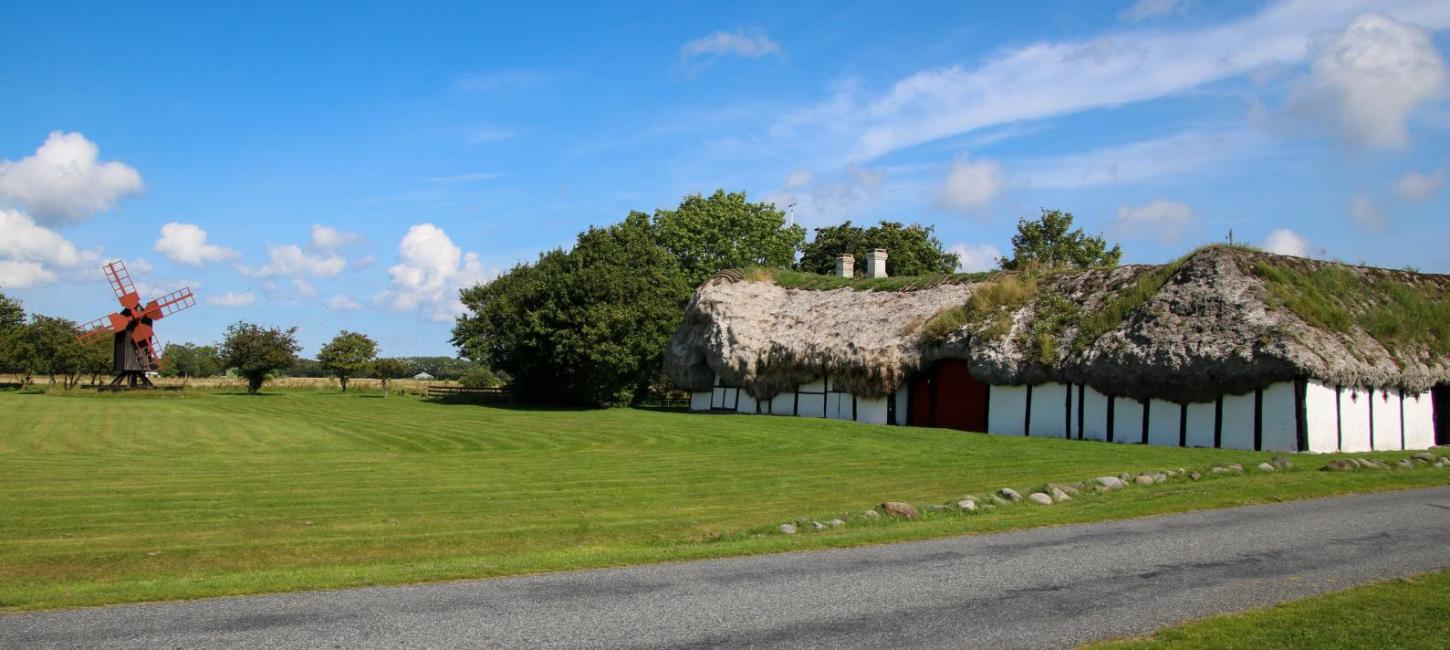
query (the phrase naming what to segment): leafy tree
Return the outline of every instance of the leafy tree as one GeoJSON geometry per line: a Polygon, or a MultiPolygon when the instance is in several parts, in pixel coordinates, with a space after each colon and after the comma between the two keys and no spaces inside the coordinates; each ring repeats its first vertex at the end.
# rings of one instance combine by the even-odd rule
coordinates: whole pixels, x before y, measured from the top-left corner
{"type": "Polygon", "coordinates": [[[678,260],[687,284],[694,289],[723,269],[751,266],[789,267],[805,238],[805,228],[786,225],[786,215],[772,204],[747,202],[746,193],[718,190],[710,196],[688,195],[675,210],[656,210],[652,224],[659,244],[678,260]]]}
{"type": "Polygon", "coordinates": [[[405,376],[411,376],[424,372],[438,379],[458,379],[471,368],[477,366],[475,362],[469,360],[450,357],[433,356],[431,357],[398,357],[397,359],[406,365],[408,370],[405,376]]]}
{"type": "Polygon", "coordinates": [[[32,315],[30,322],[8,335],[9,365],[23,376],[22,384],[29,384],[33,375],[47,375],[53,387],[58,377],[62,377],[67,390],[76,384],[85,364],[85,352],[76,338],[77,328],[75,323],[68,320],[40,315],[32,315]]]}
{"type": "Polygon", "coordinates": [[[1040,219],[1034,220],[1019,219],[1016,235],[1012,237],[1013,249],[1012,257],[999,260],[1000,267],[1009,270],[1019,270],[1034,265],[1046,268],[1088,268],[1117,266],[1121,257],[1120,245],[1115,244],[1109,249],[1103,236],[1088,236],[1080,229],[1070,230],[1073,220],[1073,214],[1043,208],[1040,219]]]}
{"type": "Polygon", "coordinates": [[[244,322],[239,322],[227,327],[224,339],[218,346],[218,353],[224,365],[247,380],[249,394],[257,394],[270,373],[295,365],[299,346],[295,340],[296,328],[268,328],[244,322]]]}
{"type": "Polygon", "coordinates": [[[498,377],[487,368],[480,366],[475,366],[465,373],[460,380],[460,384],[466,388],[490,388],[498,386],[502,384],[498,377]]]}
{"type": "Polygon", "coordinates": [[[471,312],[460,318],[453,332],[453,342],[465,356],[510,374],[514,393],[523,400],[601,406],[628,403],[645,394],[650,382],[657,378],[665,345],[678,324],[691,289],[676,257],[658,244],[646,214],[633,213],[622,223],[581,233],[572,251],[555,250],[545,253],[532,265],[520,265],[490,283],[463,290],[461,299],[471,312]]]}
{"type": "Polygon", "coordinates": [[[25,314],[20,302],[0,292],[0,336],[19,328],[25,324],[25,314]]]}
{"type": "Polygon", "coordinates": [[[853,225],[850,220],[840,225],[815,229],[815,238],[804,247],[796,269],[817,274],[834,274],[838,255],[850,253],[855,259],[855,271],[858,276],[865,275],[867,254],[873,249],[880,248],[887,250],[887,274],[894,276],[908,276],[932,273],[953,273],[959,264],[958,255],[945,250],[940,240],[935,237],[933,227],[914,224],[906,225],[896,222],[883,221],[868,228],[853,225]]]}
{"type": "Polygon", "coordinates": [[[190,343],[182,344],[166,344],[162,356],[164,362],[161,372],[163,376],[188,378],[193,377],[209,377],[221,373],[221,363],[215,346],[198,345],[190,343]]]}
{"type": "Polygon", "coordinates": [[[292,377],[321,378],[330,376],[330,372],[316,359],[304,358],[299,358],[295,364],[279,373],[282,376],[292,377]]]}
{"type": "Polygon", "coordinates": [[[90,376],[90,385],[97,385],[101,378],[114,372],[114,337],[104,336],[82,347],[81,372],[90,376]]]}
{"type": "Polygon", "coordinates": [[[339,380],[342,391],[346,392],[349,379],[367,372],[376,356],[377,343],[364,334],[343,330],[321,349],[318,355],[318,361],[328,372],[339,380]]]}
{"type": "Polygon", "coordinates": [[[381,380],[382,388],[386,397],[390,380],[410,376],[409,368],[403,360],[396,358],[380,358],[373,363],[373,370],[377,377],[381,380]]]}

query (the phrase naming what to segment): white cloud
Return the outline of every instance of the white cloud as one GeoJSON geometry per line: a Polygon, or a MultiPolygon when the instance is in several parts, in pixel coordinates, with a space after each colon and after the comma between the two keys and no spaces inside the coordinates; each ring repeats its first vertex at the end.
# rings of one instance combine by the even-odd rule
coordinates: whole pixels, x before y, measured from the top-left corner
{"type": "Polygon", "coordinates": [[[34,286],[51,282],[56,279],[56,274],[40,262],[6,259],[2,259],[0,263],[0,288],[25,289],[34,286]]]}
{"type": "Polygon", "coordinates": [[[359,270],[371,267],[377,260],[375,256],[370,255],[366,255],[355,259],[351,263],[351,268],[354,270],[359,270]]]}
{"type": "Polygon", "coordinates": [[[949,252],[957,254],[959,258],[958,270],[964,272],[977,272],[990,270],[996,268],[998,259],[1002,257],[1001,251],[995,246],[990,244],[972,244],[960,243],[950,247],[949,252]]]}
{"type": "Polygon", "coordinates": [[[1277,254],[1304,257],[1308,257],[1311,245],[1307,239],[1291,230],[1281,228],[1273,231],[1267,236],[1261,247],[1266,251],[1277,254]]]}
{"type": "Polygon", "coordinates": [[[1246,158],[1255,155],[1265,141],[1264,135],[1253,129],[1237,128],[1219,131],[1191,130],[1163,137],[1107,147],[1087,152],[1059,155],[1024,161],[1013,166],[1028,185],[1035,188],[1074,189],[1138,181],[1167,176],[1176,176],[1218,167],[1226,160],[1246,158]]]}
{"type": "Polygon", "coordinates": [[[326,305],[330,310],[337,311],[349,311],[361,309],[361,305],[346,294],[337,294],[327,301],[326,305]]]}
{"type": "Polygon", "coordinates": [[[819,176],[807,170],[796,170],[788,175],[781,189],[765,196],[762,200],[788,212],[796,223],[807,224],[836,223],[862,211],[875,201],[880,187],[885,179],[885,173],[850,164],[840,172],[819,176]]]}
{"type": "Polygon", "coordinates": [[[1386,217],[1367,195],[1360,193],[1351,198],[1348,204],[1347,209],[1354,224],[1358,227],[1365,230],[1376,231],[1383,229],[1386,223],[1386,217]]]}
{"type": "Polygon", "coordinates": [[[1437,194],[1445,186],[1444,169],[1436,169],[1432,172],[1424,174],[1412,171],[1406,174],[1396,181],[1394,188],[1397,195],[1406,200],[1413,201],[1425,201],[1437,194]]]}
{"type": "Polygon", "coordinates": [[[1366,14],[1357,17],[1342,31],[1321,43],[1316,49],[1312,70],[1314,89],[1308,101],[1332,106],[1340,125],[1354,141],[1373,147],[1390,148],[1405,146],[1409,141],[1406,122],[1409,113],[1417,106],[1445,91],[1447,80],[1446,66],[1426,31],[1379,14],[1366,14]]]}
{"type": "Polygon", "coordinates": [[[1181,13],[1187,10],[1190,3],[1188,0],[1138,0],[1118,13],[1118,17],[1122,20],[1129,22],[1136,22],[1151,18],[1160,17],[1175,13],[1181,13]]]}
{"type": "Polygon", "coordinates": [[[0,160],[0,197],[15,201],[42,222],[77,221],[107,209],[120,198],[140,192],[143,186],[139,171],[118,162],[98,162],[98,147],[79,133],[65,133],[55,130],[33,154],[18,161],[0,160]]]}
{"type": "MultiPolygon", "coordinates": [[[[71,269],[84,264],[98,261],[98,255],[93,252],[79,250],[74,244],[55,232],[37,224],[30,216],[19,211],[0,208],[0,231],[4,236],[0,238],[0,258],[12,261],[39,263],[49,268],[71,269]]],[[[37,273],[30,277],[40,277],[37,273]]]]}
{"type": "Polygon", "coordinates": [[[342,231],[332,227],[321,225],[314,225],[311,230],[311,246],[316,249],[323,250],[333,249],[360,243],[366,240],[362,234],[342,231]]]}
{"type": "Polygon", "coordinates": [[[300,278],[293,278],[292,285],[296,294],[307,299],[315,298],[317,295],[317,290],[312,284],[300,278]]]}
{"type": "MultiPolygon", "coordinates": [[[[1152,29],[1113,33],[1090,39],[1034,43],[1005,51],[973,67],[958,65],[924,71],[902,78],[881,94],[864,93],[859,84],[843,84],[830,98],[782,120],[770,133],[777,142],[809,148],[824,160],[811,162],[813,167],[871,159],[918,144],[990,127],[1155,99],[1262,69],[1265,65],[1298,64],[1308,60],[1311,34],[1343,27],[1369,3],[1291,0],[1275,3],[1244,19],[1203,27],[1175,30],[1152,29]]],[[[1433,28],[1450,25],[1450,11],[1442,0],[1402,0],[1377,3],[1381,10],[1433,28]]]]}
{"type": "Polygon", "coordinates": [[[770,55],[778,55],[782,51],[779,43],[771,39],[761,30],[753,29],[730,32],[720,31],[689,41],[680,47],[680,61],[697,71],[706,68],[716,60],[725,56],[738,56],[751,59],[757,59],[770,55]]]}
{"type": "Polygon", "coordinates": [[[432,319],[442,321],[451,320],[465,311],[458,297],[459,289],[487,280],[485,269],[475,253],[464,253],[443,230],[430,223],[413,225],[401,240],[399,246],[399,262],[388,270],[393,284],[391,289],[381,294],[380,299],[399,311],[422,309],[432,319]]]}
{"type": "Polygon", "coordinates": [[[237,258],[241,255],[237,251],[207,243],[207,233],[197,225],[173,222],[163,225],[160,231],[161,236],[152,248],[174,262],[186,265],[199,267],[206,264],[237,258]]]}
{"type": "Polygon", "coordinates": [[[230,292],[209,296],[205,299],[207,303],[215,306],[226,307],[240,307],[252,305],[256,302],[256,295],[251,290],[240,292],[230,292]]]}
{"type": "Polygon", "coordinates": [[[1118,207],[1117,215],[1109,224],[1109,229],[1116,237],[1135,236],[1151,236],[1166,244],[1178,243],[1185,230],[1192,226],[1195,220],[1195,215],[1191,207],[1184,203],[1158,198],[1145,205],[1137,207],[1118,207]]]}
{"type": "Polygon", "coordinates": [[[945,209],[957,211],[975,211],[986,207],[1002,190],[1006,184],[1001,166],[997,161],[982,159],[973,161],[964,157],[953,162],[949,168],[939,196],[939,205],[945,209]]]}
{"type": "Polygon", "coordinates": [[[344,256],[321,250],[306,251],[296,245],[284,245],[268,244],[268,261],[260,267],[253,268],[238,264],[237,269],[243,276],[251,278],[264,278],[287,275],[306,275],[322,277],[333,277],[341,273],[347,266],[344,256]]]}

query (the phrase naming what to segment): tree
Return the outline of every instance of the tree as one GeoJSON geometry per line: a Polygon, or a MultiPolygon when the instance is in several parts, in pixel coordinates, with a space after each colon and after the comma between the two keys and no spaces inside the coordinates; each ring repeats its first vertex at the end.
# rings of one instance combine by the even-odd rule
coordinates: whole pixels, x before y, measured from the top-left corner
{"type": "Polygon", "coordinates": [[[498,386],[502,383],[495,374],[486,368],[481,366],[476,366],[465,373],[460,380],[460,384],[465,388],[490,388],[498,386]]]}
{"type": "Polygon", "coordinates": [[[32,315],[30,322],[8,334],[9,364],[22,375],[22,384],[28,384],[34,375],[43,374],[48,376],[53,387],[58,376],[63,378],[65,388],[70,389],[78,382],[78,378],[85,365],[85,351],[76,339],[77,329],[75,323],[68,320],[40,315],[32,315]]]}
{"type": "Polygon", "coordinates": [[[81,373],[89,375],[91,386],[97,385],[102,377],[114,372],[114,338],[110,336],[103,336],[82,347],[81,373]]]}
{"type": "Polygon", "coordinates": [[[410,375],[408,366],[403,360],[396,358],[383,358],[376,360],[373,364],[373,370],[381,382],[385,398],[387,394],[389,381],[392,379],[403,378],[410,375]]]}
{"type": "Polygon", "coordinates": [[[893,276],[908,276],[932,273],[953,273],[959,264],[958,255],[944,250],[942,243],[934,235],[934,227],[915,224],[906,225],[896,222],[883,221],[869,228],[863,228],[846,221],[842,225],[817,228],[813,240],[804,246],[801,258],[796,266],[797,270],[821,274],[834,274],[837,256],[850,253],[856,260],[856,276],[865,275],[867,254],[873,249],[880,248],[887,250],[887,273],[893,276]]]}
{"type": "Polygon", "coordinates": [[[1017,234],[1012,237],[1013,257],[999,259],[1000,267],[1009,270],[1019,270],[1035,264],[1044,268],[1079,268],[1112,267],[1117,265],[1121,257],[1120,245],[1115,244],[1109,249],[1103,236],[1086,236],[1082,229],[1070,230],[1073,220],[1073,214],[1043,208],[1039,220],[1018,219],[1017,234]]]}
{"type": "Polygon", "coordinates": [[[193,377],[209,377],[221,373],[221,363],[215,347],[190,343],[182,344],[166,344],[162,355],[163,365],[161,372],[163,376],[188,378],[193,377]]]}
{"type": "Polygon", "coordinates": [[[490,283],[463,290],[461,297],[470,313],[460,318],[453,331],[453,341],[464,356],[510,374],[514,394],[523,400],[601,406],[622,404],[637,400],[658,377],[664,348],[680,319],[691,289],[676,257],[658,244],[647,216],[633,212],[623,223],[582,233],[571,251],[554,250],[543,254],[534,264],[519,265],[490,283]]]}
{"type": "Polygon", "coordinates": [[[697,287],[721,270],[751,266],[789,267],[805,238],[805,228],[786,225],[786,215],[772,204],[748,202],[744,192],[729,193],[718,190],[707,198],[697,194],[686,196],[675,210],[656,210],[652,224],[659,244],[677,259],[689,287],[697,287]]]}
{"type": "Polygon", "coordinates": [[[224,339],[218,346],[218,353],[224,365],[247,380],[249,394],[257,394],[270,373],[295,365],[299,347],[295,339],[296,328],[268,328],[244,322],[239,322],[227,327],[224,339]]]}
{"type": "Polygon", "coordinates": [[[346,392],[349,379],[367,372],[376,356],[377,343],[364,334],[343,330],[321,349],[318,355],[318,361],[328,372],[339,380],[342,391],[346,392]]]}
{"type": "Polygon", "coordinates": [[[0,336],[19,328],[25,324],[25,314],[20,302],[0,293],[0,336]]]}

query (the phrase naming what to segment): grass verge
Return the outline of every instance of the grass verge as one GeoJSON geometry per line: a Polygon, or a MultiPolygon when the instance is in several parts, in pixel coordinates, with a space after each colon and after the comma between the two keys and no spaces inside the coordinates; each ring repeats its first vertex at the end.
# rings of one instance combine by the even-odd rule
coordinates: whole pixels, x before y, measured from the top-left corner
{"type": "Polygon", "coordinates": [[[716,416],[653,410],[553,410],[438,404],[410,397],[301,391],[249,395],[187,391],[143,399],[0,393],[0,609],[17,610],[480,577],[879,543],[1450,483],[1447,470],[1322,473],[1306,468],[1134,490],[1042,508],[1015,508],[989,516],[926,516],[921,522],[884,522],[798,536],[762,535],[752,532],[806,515],[860,511],[887,499],[936,504],[959,496],[1130,471],[1265,460],[1273,454],[1004,437],[788,417],[716,416]]]}
{"type": "Polygon", "coordinates": [[[1095,650],[1134,650],[1154,648],[1241,648],[1245,649],[1358,648],[1445,648],[1450,637],[1450,570],[1390,581],[1282,604],[1269,608],[1214,617],[1163,630],[1148,638],[1122,640],[1086,646],[1095,650]]]}

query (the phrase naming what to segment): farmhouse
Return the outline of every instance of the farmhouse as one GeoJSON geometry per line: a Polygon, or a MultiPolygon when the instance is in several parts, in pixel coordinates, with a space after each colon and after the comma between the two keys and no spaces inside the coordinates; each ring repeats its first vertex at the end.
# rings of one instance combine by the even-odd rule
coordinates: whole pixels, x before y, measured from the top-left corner
{"type": "Polygon", "coordinates": [[[849,280],[854,259],[838,260],[838,279],[756,269],[724,272],[698,288],[665,355],[671,380],[692,393],[691,409],[822,418],[1124,443],[1314,452],[1422,449],[1450,441],[1450,276],[1345,265],[1214,245],[1169,264],[1069,272],[999,273],[885,279],[885,251],[873,252],[866,279],[849,280]]]}

